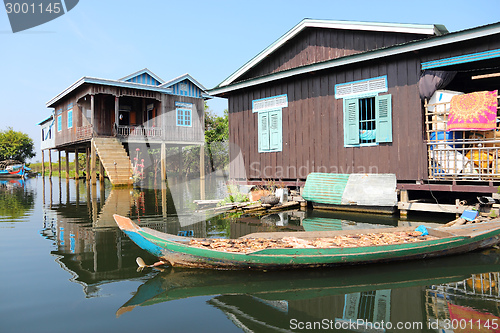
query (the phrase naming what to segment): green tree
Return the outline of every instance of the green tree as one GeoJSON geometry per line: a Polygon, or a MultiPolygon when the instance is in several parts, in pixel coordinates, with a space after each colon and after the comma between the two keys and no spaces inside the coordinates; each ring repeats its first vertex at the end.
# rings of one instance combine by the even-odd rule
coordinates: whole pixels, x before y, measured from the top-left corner
{"type": "Polygon", "coordinates": [[[228,109],[224,110],[223,116],[219,116],[209,110],[207,105],[205,103],[205,139],[207,151],[212,171],[219,169],[223,169],[229,161],[228,146],[229,131],[228,120],[228,109]]]}
{"type": "Polygon", "coordinates": [[[17,160],[22,162],[26,162],[26,160],[35,156],[36,154],[34,151],[34,143],[32,139],[26,134],[21,132],[14,131],[12,127],[8,127],[5,131],[0,131],[0,160],[9,160],[7,159],[17,160]]]}

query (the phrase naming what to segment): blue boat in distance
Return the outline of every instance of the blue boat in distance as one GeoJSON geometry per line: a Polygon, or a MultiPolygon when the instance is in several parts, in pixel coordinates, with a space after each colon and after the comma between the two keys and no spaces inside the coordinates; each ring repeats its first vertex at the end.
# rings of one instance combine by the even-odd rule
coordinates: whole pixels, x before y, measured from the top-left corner
{"type": "Polygon", "coordinates": [[[0,178],[25,178],[28,172],[32,170],[24,165],[26,164],[13,160],[6,160],[0,162],[0,178]]]}

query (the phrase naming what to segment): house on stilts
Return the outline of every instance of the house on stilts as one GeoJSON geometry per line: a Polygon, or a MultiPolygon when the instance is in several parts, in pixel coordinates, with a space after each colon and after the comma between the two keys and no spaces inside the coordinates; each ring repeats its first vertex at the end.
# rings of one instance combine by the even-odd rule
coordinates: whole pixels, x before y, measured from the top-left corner
{"type": "Polygon", "coordinates": [[[231,164],[230,177],[237,182],[247,184],[266,184],[270,181],[276,184],[303,187],[309,177],[318,173],[345,176],[332,179],[332,187],[341,191],[331,200],[333,204],[356,204],[356,200],[343,202],[342,193],[352,175],[376,174],[393,175],[394,191],[400,194],[398,208],[459,213],[463,209],[458,200],[473,201],[479,195],[497,193],[500,182],[500,132],[497,91],[500,86],[500,22],[451,33],[442,25],[400,24],[304,19],[211,90],[209,94],[228,99],[230,141],[235,144],[230,151],[231,157],[241,154],[243,162],[231,164]],[[435,205],[427,205],[416,200],[429,196],[435,205]]]}
{"type": "MultiPolygon", "coordinates": [[[[148,148],[161,150],[161,171],[162,179],[166,178],[166,148],[199,145],[204,146],[204,100],[210,98],[203,86],[190,75],[186,74],[166,82],[146,68],[117,80],[83,77],[68,87],[48,102],[46,106],[53,109],[52,115],[40,123],[42,134],[42,162],[44,158],[44,151],[49,151],[49,162],[51,158],[50,151],[66,152],[66,157],[73,152],[77,161],[79,153],[85,153],[87,157],[86,167],[87,171],[86,176],[96,182],[95,157],[100,160],[101,178],[105,171],[113,185],[130,185],[133,181],[131,155],[129,149],[135,145],[144,145],[148,148]]],[[[200,166],[200,177],[204,178],[204,168],[200,166]]],[[[204,164],[204,156],[200,153],[200,162],[204,164]]]]}

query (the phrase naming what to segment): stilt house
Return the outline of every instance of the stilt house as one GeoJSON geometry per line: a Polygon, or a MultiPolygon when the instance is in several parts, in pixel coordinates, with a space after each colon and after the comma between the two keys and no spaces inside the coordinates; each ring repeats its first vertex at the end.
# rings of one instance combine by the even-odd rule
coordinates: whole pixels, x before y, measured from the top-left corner
{"type": "Polygon", "coordinates": [[[209,94],[228,99],[230,141],[240,148],[232,148],[231,159],[241,153],[243,162],[231,164],[230,177],[241,183],[255,184],[278,183],[301,186],[311,172],[347,174],[362,173],[395,174],[399,190],[491,193],[497,191],[497,183],[500,179],[500,166],[498,162],[500,142],[497,112],[494,111],[493,128],[476,130],[449,128],[450,98],[439,99],[448,94],[467,94],[482,91],[495,92],[500,86],[500,23],[450,33],[441,25],[396,24],[305,19],[298,24],[212,89],[209,94]]]}
{"type": "MultiPolygon", "coordinates": [[[[149,70],[144,69],[117,80],[83,77],[67,88],[47,103],[47,107],[53,108],[53,115],[48,119],[40,123],[44,137],[49,134],[51,139],[50,143],[43,141],[42,150],[50,150],[73,152],[77,155],[80,151],[95,159],[97,155],[110,180],[115,185],[132,184],[132,165],[128,149],[133,143],[142,144],[146,143],[148,148],[161,148],[162,177],[165,177],[165,150],[167,146],[204,145],[204,99],[210,98],[205,88],[191,76],[187,74],[166,82],[149,70]]],[[[87,169],[90,163],[92,169],[95,163],[87,162],[87,169]]],[[[95,173],[90,169],[87,176],[95,173]]]]}

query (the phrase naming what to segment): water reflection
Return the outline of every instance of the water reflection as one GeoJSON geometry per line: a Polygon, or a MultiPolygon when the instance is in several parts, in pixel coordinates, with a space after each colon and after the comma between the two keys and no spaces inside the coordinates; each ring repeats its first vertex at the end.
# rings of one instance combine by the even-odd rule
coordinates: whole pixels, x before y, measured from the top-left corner
{"type": "MultiPolygon", "coordinates": [[[[116,311],[117,317],[136,308],[195,296],[213,296],[208,303],[224,312],[236,325],[245,331],[290,331],[294,324],[320,322],[324,320],[338,328],[344,323],[351,321],[365,324],[384,323],[420,323],[421,327],[415,326],[413,331],[438,331],[445,328],[446,319],[465,319],[482,314],[484,318],[494,319],[498,316],[500,297],[498,293],[498,273],[491,270],[500,271],[499,250],[462,255],[459,259],[452,257],[393,264],[346,267],[331,269],[276,272],[235,272],[186,269],[168,269],[141,285],[133,297],[116,311]],[[482,287],[475,286],[478,277],[482,282],[482,287]]],[[[384,331],[380,330],[371,330],[358,325],[353,331],[384,331]]]]}
{"type": "Polygon", "coordinates": [[[0,179],[0,222],[18,220],[34,208],[35,194],[32,190],[25,189],[25,180],[21,179],[0,179]]]}

